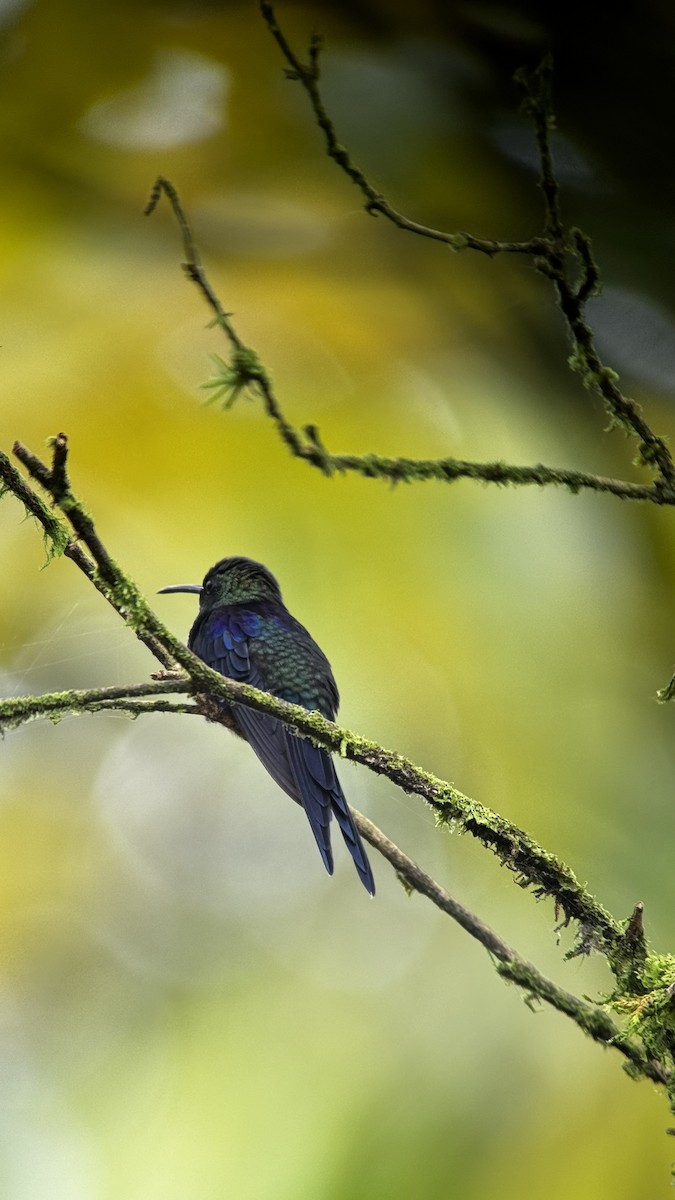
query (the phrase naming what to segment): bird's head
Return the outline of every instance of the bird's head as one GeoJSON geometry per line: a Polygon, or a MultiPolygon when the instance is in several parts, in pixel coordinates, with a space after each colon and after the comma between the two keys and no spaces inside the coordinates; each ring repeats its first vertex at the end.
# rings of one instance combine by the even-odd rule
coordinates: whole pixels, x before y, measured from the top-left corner
{"type": "Polygon", "coordinates": [[[173,585],[160,589],[160,593],[190,592],[200,594],[200,610],[207,610],[221,606],[265,600],[271,600],[282,604],[280,588],[275,578],[264,565],[250,559],[236,556],[222,559],[208,571],[201,585],[173,585]]]}

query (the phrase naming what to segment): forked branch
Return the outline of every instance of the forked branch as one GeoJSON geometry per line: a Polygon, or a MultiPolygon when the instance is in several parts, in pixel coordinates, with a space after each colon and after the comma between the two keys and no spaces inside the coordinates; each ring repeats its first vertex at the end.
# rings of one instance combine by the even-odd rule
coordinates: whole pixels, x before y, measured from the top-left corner
{"type": "MultiPolygon", "coordinates": [[[[116,710],[136,716],[148,711],[194,712],[214,720],[214,697],[245,705],[277,717],[300,734],[385,776],[407,792],[421,795],[437,814],[440,823],[462,825],[514,871],[518,882],[552,898],[566,921],[578,923],[577,954],[597,949],[605,955],[617,981],[617,994],[625,1005],[628,984],[644,1005],[643,973],[650,961],[643,937],[636,937],[636,915],[625,925],[616,922],[575,878],[572,872],[515,826],[402,757],[333,724],[319,714],[288,703],[212,671],[169,632],[107,550],[91,518],[72,491],[67,473],[68,440],[63,433],[54,439],[51,468],[20,444],[14,447],[18,458],[47,492],[73,531],[56,517],[17,472],[5,454],[0,454],[0,476],[4,490],[12,492],[40,523],[54,553],[64,553],[73,559],[160,662],[178,664],[183,670],[145,684],[0,700],[0,730],[40,717],[59,719],[67,713],[80,714],[116,710]],[[178,692],[194,695],[194,702],[173,702],[164,697],[178,692]]],[[[605,1007],[588,1003],[549,980],[414,863],[368,819],[356,813],[357,824],[366,839],[390,862],[406,887],[423,894],[481,943],[496,961],[499,974],[518,985],[530,999],[535,998],[563,1012],[595,1040],[620,1050],[632,1072],[673,1089],[673,1058],[670,1043],[654,1035],[654,1016],[648,1029],[633,1025],[645,1047],[615,1024],[605,1007]]]]}

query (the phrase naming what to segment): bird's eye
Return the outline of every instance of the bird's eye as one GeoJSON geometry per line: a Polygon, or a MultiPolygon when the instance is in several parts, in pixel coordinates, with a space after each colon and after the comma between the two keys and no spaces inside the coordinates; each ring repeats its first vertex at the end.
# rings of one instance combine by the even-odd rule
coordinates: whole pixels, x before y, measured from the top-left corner
{"type": "Polygon", "coordinates": [[[208,580],[203,586],[203,591],[207,593],[212,592],[214,587],[213,580],[208,580]]]}

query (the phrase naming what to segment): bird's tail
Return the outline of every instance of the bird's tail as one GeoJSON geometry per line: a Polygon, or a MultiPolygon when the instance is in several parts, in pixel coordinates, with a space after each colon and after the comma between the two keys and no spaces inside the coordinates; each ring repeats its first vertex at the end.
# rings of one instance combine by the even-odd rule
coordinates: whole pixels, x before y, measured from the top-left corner
{"type": "Polygon", "coordinates": [[[330,824],[331,814],[335,816],[360,878],[365,888],[371,895],[375,895],[375,884],[371,868],[362,842],[336,773],[332,757],[323,749],[287,733],[286,745],[297,788],[295,792],[288,790],[293,797],[303,805],[325,866],[329,874],[333,874],[333,861],[330,843],[330,824]]]}
{"type": "Polygon", "coordinates": [[[338,784],[338,789],[331,797],[332,810],[352,858],[358,874],[364,886],[371,896],[375,894],[375,883],[371,867],[364,847],[346,799],[338,784]]]}

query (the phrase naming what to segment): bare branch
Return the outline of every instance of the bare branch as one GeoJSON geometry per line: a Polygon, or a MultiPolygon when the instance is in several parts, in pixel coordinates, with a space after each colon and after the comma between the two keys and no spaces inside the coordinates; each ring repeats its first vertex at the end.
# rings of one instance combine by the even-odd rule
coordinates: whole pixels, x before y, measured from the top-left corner
{"type": "Polygon", "coordinates": [[[491,257],[502,252],[538,254],[544,251],[544,242],[538,237],[525,242],[482,239],[464,231],[455,233],[441,231],[409,219],[392,207],[386,199],[369,181],[363,172],[354,162],[348,151],[338,140],[333,123],[326,110],[319,87],[320,72],[319,67],[320,37],[314,35],[309,46],[309,62],[303,63],[293,50],[277,21],[273,6],[268,0],[260,0],[260,12],[289,66],[286,72],[287,78],[298,81],[306,92],[317,123],[324,135],[327,153],[348,176],[361,192],[366,202],[365,210],[372,215],[381,214],[400,229],[446,244],[453,250],[473,249],[491,257]]]}
{"type": "MultiPolygon", "coordinates": [[[[595,347],[593,334],[583,315],[585,301],[598,290],[599,274],[591,252],[590,239],[579,230],[566,228],[562,217],[559,186],[553,167],[550,138],[555,122],[552,100],[552,60],[548,54],[534,71],[520,70],[515,76],[523,95],[522,108],[533,121],[540,159],[540,187],[544,197],[545,217],[543,235],[523,242],[488,241],[464,232],[451,233],[434,230],[404,217],[393,208],[354,163],[348,151],[339,142],[319,89],[319,37],[311,40],[308,63],[302,62],[280,29],[271,0],[260,0],[261,15],[289,65],[287,77],[299,83],[306,93],[317,124],[324,134],[328,154],[365,196],[367,212],[382,214],[403,230],[445,243],[456,250],[471,249],[490,255],[507,252],[531,255],[537,269],[553,283],[572,345],[571,368],[582,376],[583,384],[600,396],[614,423],[639,439],[639,463],[656,470],[661,477],[653,490],[663,494],[658,503],[675,504],[675,465],[665,440],[654,433],[642,415],[639,406],[618,388],[618,374],[603,364],[595,347]],[[569,264],[579,265],[582,279],[576,287],[568,279],[569,264]]],[[[625,498],[655,499],[654,495],[623,492],[625,498]]],[[[305,454],[301,456],[325,469],[317,457],[305,454]]],[[[516,482],[542,482],[538,479],[528,478],[516,482]]],[[[478,464],[471,464],[478,479],[478,464]]],[[[377,470],[363,473],[377,476],[377,470]]],[[[594,490],[609,490],[595,486],[594,490]]],[[[582,482],[581,487],[593,486],[582,482]]]]}
{"type": "Polygon", "coordinates": [[[230,363],[220,362],[220,373],[207,385],[227,394],[227,408],[246,387],[256,391],[262,400],[267,414],[274,422],[283,440],[294,456],[318,468],[326,475],[355,473],[367,478],[378,478],[391,483],[409,483],[433,480],[449,484],[463,478],[491,484],[515,486],[562,486],[574,494],[586,490],[611,494],[621,499],[646,501],[659,505],[675,505],[675,489],[665,488],[661,484],[643,485],[571,469],[549,467],[543,464],[525,466],[496,461],[483,463],[447,457],[436,460],[389,458],[374,454],[362,455],[334,455],[327,450],[315,425],[304,426],[304,437],[285,417],[268,373],[261,363],[255,351],[243,344],[208,280],[197,251],[192,231],[175,187],[166,179],[160,178],[155,183],[146,212],[153,212],[162,191],[168,197],[182,233],[187,261],[185,265],[187,276],[194,281],[216,315],[216,323],[221,326],[234,349],[230,363]]]}
{"type": "Polygon", "coordinates": [[[390,862],[406,887],[423,894],[485,947],[498,962],[497,971],[503,978],[515,983],[528,995],[548,1004],[569,1017],[590,1037],[605,1045],[612,1046],[625,1056],[638,1072],[655,1082],[668,1085],[673,1073],[656,1059],[647,1057],[636,1043],[627,1038],[607,1013],[562,988],[546,977],[531,963],[525,960],[489,927],[456,900],[392,842],[367,818],[355,812],[355,819],[361,835],[390,862]]]}

